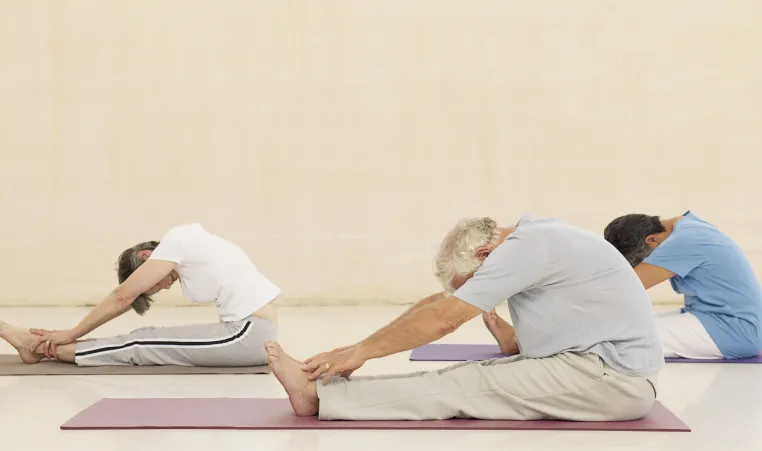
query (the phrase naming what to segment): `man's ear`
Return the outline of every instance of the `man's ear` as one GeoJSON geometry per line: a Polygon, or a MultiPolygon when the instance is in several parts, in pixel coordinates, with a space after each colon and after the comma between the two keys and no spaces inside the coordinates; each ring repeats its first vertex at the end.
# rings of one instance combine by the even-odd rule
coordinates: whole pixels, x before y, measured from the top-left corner
{"type": "Polygon", "coordinates": [[[152,252],[148,250],[141,250],[136,253],[138,257],[145,261],[151,256],[152,252]]]}
{"type": "Polygon", "coordinates": [[[475,254],[476,258],[482,261],[483,261],[489,256],[492,251],[492,248],[485,246],[476,250],[475,254]]]}
{"type": "Polygon", "coordinates": [[[651,249],[655,249],[661,242],[662,241],[657,234],[651,234],[653,235],[649,235],[645,238],[645,242],[651,249]]]}

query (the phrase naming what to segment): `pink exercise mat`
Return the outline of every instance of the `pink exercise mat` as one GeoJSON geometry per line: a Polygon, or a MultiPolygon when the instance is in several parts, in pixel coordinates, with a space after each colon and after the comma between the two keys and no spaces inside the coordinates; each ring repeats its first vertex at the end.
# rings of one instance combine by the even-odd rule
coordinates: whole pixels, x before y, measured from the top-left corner
{"type": "MultiPolygon", "coordinates": [[[[461,361],[480,361],[498,358],[505,358],[510,356],[501,353],[497,345],[487,344],[442,344],[436,343],[422,346],[413,350],[410,356],[410,361],[448,361],[452,362],[461,361]]],[[[665,361],[669,363],[714,363],[757,364],[762,363],[762,354],[751,358],[730,360],[731,359],[698,359],[666,358],[665,361]]]]}
{"type": "Polygon", "coordinates": [[[690,432],[690,428],[657,401],[646,417],[635,421],[615,422],[526,421],[466,420],[460,419],[429,421],[321,421],[314,417],[301,418],[294,416],[287,399],[267,398],[167,398],[111,399],[107,398],[96,403],[75,416],[60,428],[66,430],[148,429],[219,429],[242,430],[273,429],[360,429],[457,430],[560,430],[690,432]]]}

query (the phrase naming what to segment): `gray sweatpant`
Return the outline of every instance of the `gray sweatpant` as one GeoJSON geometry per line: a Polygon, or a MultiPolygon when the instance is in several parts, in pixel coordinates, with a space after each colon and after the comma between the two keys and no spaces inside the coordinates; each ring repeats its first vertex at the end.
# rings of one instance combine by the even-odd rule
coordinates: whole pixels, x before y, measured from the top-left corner
{"type": "Polygon", "coordinates": [[[655,399],[655,387],[644,377],[629,377],[615,371],[594,354],[563,353],[542,359],[533,359],[520,356],[479,362],[465,362],[437,371],[412,373],[402,375],[347,379],[335,377],[327,385],[317,384],[320,403],[319,416],[320,420],[431,420],[457,418],[516,420],[556,419],[580,421],[621,421],[641,418],[649,411],[655,399]]]}
{"type": "Polygon", "coordinates": [[[264,349],[264,340],[277,340],[277,327],[271,322],[255,316],[251,316],[240,321],[202,324],[173,327],[147,327],[134,330],[128,334],[109,338],[95,339],[77,343],[75,361],[80,366],[135,365],[145,366],[156,365],[236,367],[247,366],[257,366],[266,364],[266,353],[264,349]]]}

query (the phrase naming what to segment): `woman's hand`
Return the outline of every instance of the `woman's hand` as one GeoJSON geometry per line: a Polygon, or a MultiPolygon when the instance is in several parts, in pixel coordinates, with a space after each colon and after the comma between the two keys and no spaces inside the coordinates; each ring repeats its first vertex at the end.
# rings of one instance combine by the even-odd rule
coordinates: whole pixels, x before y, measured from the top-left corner
{"type": "Polygon", "coordinates": [[[34,353],[40,345],[44,345],[42,351],[47,358],[58,359],[56,348],[58,346],[73,343],[79,338],[78,334],[72,330],[54,331],[50,331],[43,329],[30,329],[30,332],[38,337],[33,343],[30,349],[34,353]]]}

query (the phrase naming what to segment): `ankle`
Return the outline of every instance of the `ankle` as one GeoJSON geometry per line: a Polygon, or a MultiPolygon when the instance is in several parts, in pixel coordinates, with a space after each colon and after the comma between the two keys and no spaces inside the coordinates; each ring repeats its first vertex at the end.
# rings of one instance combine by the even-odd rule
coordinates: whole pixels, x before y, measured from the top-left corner
{"type": "Polygon", "coordinates": [[[506,354],[518,354],[519,352],[518,344],[514,336],[509,339],[505,339],[498,342],[501,353],[506,354]]]}
{"type": "Polygon", "coordinates": [[[320,393],[319,387],[325,387],[323,384],[322,379],[319,379],[315,381],[310,381],[304,386],[303,393],[307,399],[315,400],[319,402],[319,391],[320,393]]]}

